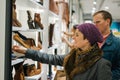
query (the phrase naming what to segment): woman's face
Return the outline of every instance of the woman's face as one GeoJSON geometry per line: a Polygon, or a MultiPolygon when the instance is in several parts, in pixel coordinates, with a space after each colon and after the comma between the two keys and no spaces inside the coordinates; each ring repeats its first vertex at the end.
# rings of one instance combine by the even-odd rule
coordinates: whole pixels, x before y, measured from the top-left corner
{"type": "Polygon", "coordinates": [[[84,48],[88,42],[88,40],[83,38],[85,37],[84,36],[77,28],[73,37],[74,43],[74,47],[77,48],[84,48]]]}

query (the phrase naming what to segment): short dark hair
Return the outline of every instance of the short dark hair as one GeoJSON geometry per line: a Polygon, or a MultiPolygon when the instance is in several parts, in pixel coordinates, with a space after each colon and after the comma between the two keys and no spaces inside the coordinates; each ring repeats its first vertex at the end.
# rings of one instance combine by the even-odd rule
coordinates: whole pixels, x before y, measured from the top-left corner
{"type": "Polygon", "coordinates": [[[73,24],[73,29],[76,29],[79,24],[75,24],[74,26],[73,24]]]}
{"type": "Polygon", "coordinates": [[[104,20],[109,19],[110,19],[110,26],[112,23],[112,16],[109,12],[104,10],[100,10],[100,11],[94,13],[93,16],[94,17],[96,15],[100,13],[101,15],[102,13],[102,15],[104,19],[104,20]]]}

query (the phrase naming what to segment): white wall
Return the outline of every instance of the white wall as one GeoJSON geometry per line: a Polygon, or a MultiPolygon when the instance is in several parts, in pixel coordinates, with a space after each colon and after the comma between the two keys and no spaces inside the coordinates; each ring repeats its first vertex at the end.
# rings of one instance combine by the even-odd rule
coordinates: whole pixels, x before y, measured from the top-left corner
{"type": "Polygon", "coordinates": [[[0,80],[4,80],[4,62],[5,48],[5,12],[6,6],[5,8],[6,3],[6,0],[0,0],[1,5],[0,10],[0,80]]]}

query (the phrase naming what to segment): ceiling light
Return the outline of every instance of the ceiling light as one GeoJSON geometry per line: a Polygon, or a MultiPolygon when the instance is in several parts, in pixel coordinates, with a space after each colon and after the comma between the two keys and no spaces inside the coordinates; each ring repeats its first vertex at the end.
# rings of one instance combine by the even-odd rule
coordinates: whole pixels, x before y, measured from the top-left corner
{"type": "Polygon", "coordinates": [[[94,7],[91,9],[96,10],[96,8],[94,7]]]}
{"type": "Polygon", "coordinates": [[[94,0],[93,4],[96,5],[96,2],[94,0]]]}
{"type": "Polygon", "coordinates": [[[110,8],[107,6],[106,5],[105,10],[108,10],[110,8]]]}

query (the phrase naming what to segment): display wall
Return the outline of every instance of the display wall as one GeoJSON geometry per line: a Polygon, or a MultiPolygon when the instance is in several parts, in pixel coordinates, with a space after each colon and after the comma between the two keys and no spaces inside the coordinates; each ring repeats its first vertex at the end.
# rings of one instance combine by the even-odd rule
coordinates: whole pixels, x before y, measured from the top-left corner
{"type": "Polygon", "coordinates": [[[11,75],[10,71],[11,69],[10,64],[11,66],[10,58],[11,48],[10,44],[11,46],[11,26],[10,28],[11,24],[11,0],[5,1],[7,0],[0,0],[0,3],[2,3],[0,9],[0,39],[1,37],[0,44],[0,80],[11,80],[11,75]]]}
{"type": "Polygon", "coordinates": [[[0,31],[0,35],[1,39],[0,44],[1,45],[0,50],[1,55],[0,56],[0,79],[3,80],[4,80],[4,61],[5,63],[4,58],[4,51],[5,53],[4,49],[5,45],[3,44],[5,44],[4,39],[5,41],[5,31],[4,33],[5,29],[5,21],[4,23],[5,19],[5,2],[7,1],[3,0],[0,0],[0,3],[2,3],[0,9],[0,13],[1,11],[0,16],[0,29],[1,27],[0,31]],[[1,19],[1,17],[2,17],[2,18],[1,19]],[[3,27],[2,28],[2,26],[3,26],[3,27]]]}
{"type": "Polygon", "coordinates": [[[114,22],[116,21],[112,22],[111,29],[112,30],[116,32],[120,32],[120,22],[114,22]]]}

